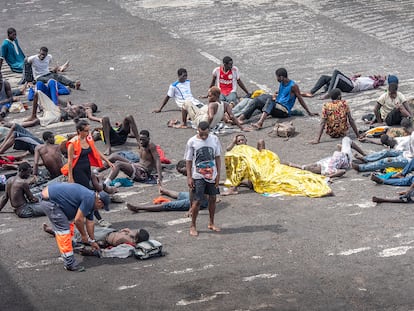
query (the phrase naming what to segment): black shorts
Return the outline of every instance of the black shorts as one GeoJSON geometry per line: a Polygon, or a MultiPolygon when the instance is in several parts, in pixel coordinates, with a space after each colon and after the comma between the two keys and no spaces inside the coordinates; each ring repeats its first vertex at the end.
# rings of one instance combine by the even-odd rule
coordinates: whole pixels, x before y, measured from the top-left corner
{"type": "Polygon", "coordinates": [[[215,186],[215,183],[210,183],[206,181],[203,179],[194,179],[194,189],[192,190],[193,198],[196,201],[202,201],[205,197],[206,196],[204,195],[215,196],[220,193],[219,192],[219,188],[215,186]]]}
{"type": "Polygon", "coordinates": [[[110,142],[112,146],[124,145],[128,137],[128,133],[122,130],[117,131],[115,130],[111,127],[110,132],[110,142]]]}
{"type": "Polygon", "coordinates": [[[385,121],[388,126],[399,125],[400,125],[402,120],[402,116],[400,110],[399,110],[395,108],[386,116],[385,121]]]}

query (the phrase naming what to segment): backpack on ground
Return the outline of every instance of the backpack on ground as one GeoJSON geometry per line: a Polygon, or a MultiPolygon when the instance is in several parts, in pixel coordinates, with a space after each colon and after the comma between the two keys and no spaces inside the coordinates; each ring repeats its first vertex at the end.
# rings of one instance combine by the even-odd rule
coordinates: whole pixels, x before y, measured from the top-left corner
{"type": "Polygon", "coordinates": [[[289,138],[294,136],[296,132],[292,121],[284,121],[286,122],[276,123],[273,127],[273,129],[267,134],[271,137],[280,137],[289,138]]]}
{"type": "Polygon", "coordinates": [[[136,246],[134,256],[138,259],[143,260],[148,259],[154,257],[160,257],[165,255],[162,251],[162,245],[159,241],[155,240],[148,240],[138,243],[136,246]]]}

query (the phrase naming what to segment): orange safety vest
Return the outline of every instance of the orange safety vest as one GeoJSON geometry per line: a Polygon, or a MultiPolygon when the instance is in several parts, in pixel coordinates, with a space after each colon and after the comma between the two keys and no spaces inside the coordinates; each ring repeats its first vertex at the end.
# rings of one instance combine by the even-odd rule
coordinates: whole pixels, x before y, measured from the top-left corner
{"type": "MultiPolygon", "coordinates": [[[[96,148],[94,144],[93,138],[90,134],[86,138],[86,140],[89,145],[91,149],[91,153],[88,154],[89,161],[91,166],[99,167],[103,167],[103,164],[99,153],[96,148]]],[[[73,144],[74,148],[73,165],[74,168],[79,159],[82,149],[81,143],[79,138],[77,135],[76,137],[72,139],[66,143],[66,149],[71,144],[73,144]]],[[[66,176],[68,175],[68,163],[66,163],[61,169],[61,173],[66,176]]]]}

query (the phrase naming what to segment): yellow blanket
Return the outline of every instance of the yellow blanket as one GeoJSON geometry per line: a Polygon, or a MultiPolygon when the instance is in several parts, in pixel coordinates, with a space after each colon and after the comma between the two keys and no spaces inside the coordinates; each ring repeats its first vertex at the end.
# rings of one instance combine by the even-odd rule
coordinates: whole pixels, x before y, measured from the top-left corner
{"type": "Polygon", "coordinates": [[[280,159],[276,154],[268,150],[259,151],[252,147],[245,145],[238,145],[225,154],[226,176],[227,178],[225,182],[225,186],[239,186],[242,180],[247,179],[252,182],[255,192],[260,193],[278,193],[288,195],[292,195],[314,197],[322,197],[332,192],[327,183],[326,177],[303,170],[280,164],[280,159]]]}

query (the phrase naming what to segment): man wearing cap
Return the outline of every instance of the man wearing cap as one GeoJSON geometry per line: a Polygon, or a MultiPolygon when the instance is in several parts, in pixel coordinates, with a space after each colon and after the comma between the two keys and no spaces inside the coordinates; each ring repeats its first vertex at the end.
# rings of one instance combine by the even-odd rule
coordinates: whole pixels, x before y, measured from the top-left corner
{"type": "Polygon", "coordinates": [[[64,261],[64,268],[69,271],[84,271],[85,269],[77,263],[73,253],[72,238],[74,234],[74,224],[79,231],[83,243],[89,243],[96,251],[101,247],[95,242],[93,214],[95,210],[102,209],[108,210],[109,200],[108,194],[102,191],[99,193],[88,189],[80,184],[72,183],[53,183],[42,190],[42,206],[53,226],[57,243],[64,261]]]}
{"type": "Polygon", "coordinates": [[[380,96],[374,109],[375,120],[371,122],[373,124],[375,121],[380,123],[385,122],[389,126],[400,125],[403,118],[411,118],[412,114],[408,106],[407,101],[405,97],[402,93],[398,91],[398,85],[394,79],[388,86],[388,91],[380,96]]]}

